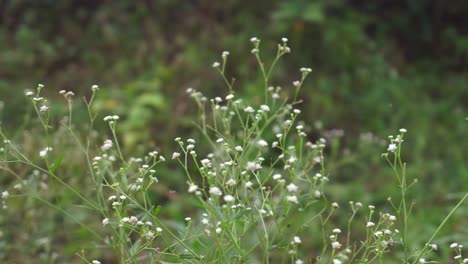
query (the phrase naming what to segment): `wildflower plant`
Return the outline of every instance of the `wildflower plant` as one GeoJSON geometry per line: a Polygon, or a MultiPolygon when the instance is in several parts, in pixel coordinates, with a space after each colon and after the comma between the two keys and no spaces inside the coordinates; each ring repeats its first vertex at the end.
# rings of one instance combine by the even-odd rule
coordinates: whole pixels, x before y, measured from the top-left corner
{"type": "MultiPolygon", "coordinates": [[[[99,91],[98,85],[92,85],[90,98],[84,101],[90,120],[83,134],[77,134],[73,121],[74,92],[61,90],[68,107],[68,115],[62,125],[85,162],[87,183],[92,184],[90,191],[79,190],[60,174],[73,173],[64,168],[64,155],[55,152],[60,143],[52,136],[48,101],[40,95],[45,86],[39,85],[35,91],[27,91],[44,133],[45,143],[37,154],[41,160],[29,157],[0,130],[4,143],[2,149],[2,169],[15,176],[22,189],[2,191],[2,203],[5,211],[13,193],[28,195],[57,210],[90,233],[99,247],[108,249],[120,263],[158,263],[162,261],[190,263],[383,263],[385,258],[394,257],[389,251],[402,251],[402,263],[431,263],[426,258],[439,247],[432,242],[440,230],[466,198],[466,194],[448,215],[422,248],[415,251],[410,247],[411,239],[408,235],[408,220],[415,204],[409,201],[408,192],[416,182],[409,183],[405,163],[402,159],[402,149],[406,130],[402,128],[396,137],[391,137],[384,157],[392,167],[401,196],[389,199],[390,206],[381,210],[372,205],[364,206],[361,202],[329,201],[327,184],[334,179],[327,170],[325,155],[327,141],[323,138],[309,136],[307,123],[301,121],[301,101],[298,97],[301,88],[311,72],[311,68],[300,68],[297,80],[283,88],[271,82],[275,66],[281,58],[291,52],[286,37],[278,44],[276,56],[270,65],[261,58],[261,41],[252,37],[252,53],[256,60],[263,83],[264,94],[260,101],[254,102],[237,96],[234,81],[230,81],[226,71],[229,55],[227,51],[222,53],[220,62],[212,63],[227,86],[226,94],[209,99],[196,89],[188,88],[187,93],[198,105],[200,139],[178,137],[174,139],[179,148],[163,154],[153,150],[139,157],[127,157],[119,141],[119,115],[109,115],[101,118],[93,110],[93,102],[99,91]],[[152,196],[156,186],[163,183],[159,168],[177,163],[186,176],[185,193],[193,200],[195,213],[185,216],[182,222],[160,216],[164,206],[152,196]],[[36,173],[45,175],[76,198],[76,203],[92,214],[93,223],[89,223],[74,215],[73,208],[63,208],[44,198],[15,169],[14,164],[25,165],[36,173]],[[108,124],[110,137],[95,137],[94,129],[96,121],[108,124]],[[353,232],[356,228],[366,230],[363,238],[353,232]],[[336,219],[343,217],[348,219],[342,227],[336,219]]],[[[105,263],[100,251],[84,250],[76,254],[86,263],[105,263]]],[[[454,247],[458,263],[465,263],[459,244],[454,247]]]]}

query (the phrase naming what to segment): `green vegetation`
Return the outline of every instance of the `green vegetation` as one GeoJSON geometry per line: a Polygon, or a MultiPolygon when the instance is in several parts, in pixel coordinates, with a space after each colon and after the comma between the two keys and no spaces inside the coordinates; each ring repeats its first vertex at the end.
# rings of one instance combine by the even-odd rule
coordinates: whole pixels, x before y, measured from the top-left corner
{"type": "MultiPolygon", "coordinates": [[[[367,249],[354,256],[356,263],[376,242],[362,223],[370,220],[368,205],[375,206],[374,220],[378,228],[378,212],[397,215],[397,228],[411,227],[396,236],[391,252],[384,255],[383,263],[399,263],[403,257],[415,262],[426,242],[438,244],[438,250],[424,257],[445,262],[456,255],[450,244],[468,245],[466,203],[458,204],[458,211],[451,211],[468,191],[467,90],[468,39],[466,29],[468,4],[419,1],[404,3],[324,1],[224,1],[217,3],[170,1],[116,1],[112,6],[91,2],[19,1],[0,2],[0,89],[2,133],[11,143],[2,144],[1,183],[4,207],[0,216],[0,261],[8,263],[78,263],[98,257],[104,264],[127,261],[152,263],[144,257],[163,258],[166,252],[169,261],[199,261],[202,253],[223,263],[235,260],[205,253],[204,243],[213,244],[217,254],[238,255],[245,262],[266,262],[268,253],[272,264],[301,259],[307,263],[322,255],[326,261],[352,244],[358,248],[364,240],[367,249]],[[242,165],[229,172],[236,176],[253,158],[265,158],[252,195],[230,194],[245,206],[257,197],[268,210],[253,204],[259,212],[268,211],[244,223],[245,230],[264,232],[274,238],[265,242],[261,233],[251,233],[242,248],[252,245],[252,252],[235,249],[236,244],[207,242],[201,221],[206,212],[211,222],[224,203],[222,199],[207,203],[211,186],[218,186],[223,195],[233,190],[224,186],[227,180],[215,181],[198,167],[184,162],[185,157],[192,161],[190,151],[178,145],[190,138],[195,139],[198,163],[210,153],[214,153],[213,166],[222,170],[224,146],[215,142],[221,135],[232,148],[238,144],[249,153],[234,160],[242,165]],[[285,184],[269,193],[261,189],[261,182],[274,188],[273,176],[281,163],[272,163],[280,154],[291,155],[289,148],[258,148],[256,141],[263,139],[270,145],[275,141],[290,105],[302,111],[292,127],[303,126],[305,138],[298,132],[284,139],[284,146],[295,145],[296,149],[323,138],[327,141],[322,151],[310,153],[312,161],[319,152],[324,158],[323,168],[309,167],[307,157],[301,158],[285,184]],[[268,218],[269,210],[296,210],[289,217],[296,220],[289,223],[278,221],[293,231],[263,229],[253,224],[268,218]],[[290,181],[297,180],[307,174],[320,173],[330,179],[323,185],[300,181],[297,207],[278,204],[276,198],[296,204],[286,190],[290,181]],[[402,152],[389,153],[390,167],[382,155],[391,143],[387,136],[402,127],[408,128],[402,152]],[[111,195],[125,195],[143,175],[144,194],[129,195],[126,204],[116,212],[107,200],[111,195]],[[152,229],[119,228],[119,219],[132,216],[152,222],[154,228],[164,226],[161,235],[152,229]],[[216,97],[221,97],[223,107],[230,92],[245,100],[242,105],[227,104],[237,115],[228,118],[218,113],[216,97]],[[269,75],[268,68],[274,61],[277,43],[286,36],[293,53],[285,55],[269,75]],[[266,104],[271,110],[262,120],[272,119],[273,124],[251,123],[256,115],[243,112],[250,105],[256,110],[266,104]],[[302,84],[296,99],[293,82],[301,78],[297,71],[302,65],[314,69],[302,84]],[[195,89],[214,101],[193,103],[185,92],[189,86],[195,89]],[[253,36],[262,37],[261,64],[247,41],[253,36]],[[328,237],[336,227],[343,231],[335,240],[342,245],[334,254],[328,237]],[[108,115],[119,115],[116,129],[101,120],[108,115]],[[322,199],[307,201],[307,190],[321,190],[322,199]],[[285,105],[275,104],[271,97],[278,85],[282,88],[278,93],[285,105]],[[25,89],[44,82],[39,95],[35,87],[31,98],[25,95],[25,89]],[[158,163],[153,180],[142,165],[158,163]],[[188,182],[200,186],[201,197],[188,192],[188,182]],[[356,209],[353,232],[347,239],[348,221],[356,209]],[[305,216],[325,225],[302,227],[305,216]],[[168,160],[164,162],[146,154],[155,149],[168,160]],[[449,218],[431,242],[432,234],[449,213],[449,218]],[[170,157],[174,151],[180,152],[181,167],[170,157]],[[239,137],[234,131],[256,131],[249,137],[239,137]],[[224,50],[230,51],[228,64],[218,55],[224,50]],[[210,66],[217,60],[222,78],[210,66]],[[123,239],[108,239],[108,235],[131,238],[129,244],[123,239]],[[290,243],[296,234],[301,238],[301,245],[290,243]],[[105,139],[111,139],[110,149],[102,148],[105,139]],[[110,220],[104,229],[101,222],[107,216],[110,220]],[[288,255],[295,245],[300,253],[288,255]],[[357,202],[367,206],[357,211],[357,202]],[[101,89],[89,89],[97,82],[101,89]],[[32,101],[33,96],[47,101],[32,101]],[[135,250],[144,249],[139,256],[135,250]]],[[[241,223],[234,220],[221,223],[222,229],[239,230],[241,223]]],[[[236,182],[244,185],[250,179],[242,178],[236,182]]],[[[216,221],[211,236],[216,238],[216,221]]],[[[239,219],[248,215],[241,210],[239,219]]]]}

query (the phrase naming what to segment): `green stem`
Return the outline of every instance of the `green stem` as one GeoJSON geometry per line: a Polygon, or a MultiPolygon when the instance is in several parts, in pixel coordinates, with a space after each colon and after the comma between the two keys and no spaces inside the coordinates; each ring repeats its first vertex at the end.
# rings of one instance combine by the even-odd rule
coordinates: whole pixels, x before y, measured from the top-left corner
{"type": "Polygon", "coordinates": [[[414,264],[418,263],[419,259],[425,254],[426,250],[429,246],[430,242],[431,244],[435,238],[440,231],[445,225],[452,216],[462,205],[468,196],[468,191],[458,203],[450,212],[441,223],[439,226],[430,238],[421,251],[414,261],[411,263],[414,264]]]}

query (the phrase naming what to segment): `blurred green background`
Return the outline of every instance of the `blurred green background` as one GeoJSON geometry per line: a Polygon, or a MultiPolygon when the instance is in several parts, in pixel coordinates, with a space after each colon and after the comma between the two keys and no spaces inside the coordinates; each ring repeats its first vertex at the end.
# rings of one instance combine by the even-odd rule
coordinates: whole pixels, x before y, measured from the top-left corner
{"type": "MultiPolygon", "coordinates": [[[[299,67],[311,67],[313,72],[302,90],[304,121],[311,125],[310,141],[328,135],[333,147],[328,150],[328,167],[333,181],[329,194],[337,200],[358,200],[383,204],[396,189],[390,170],[380,155],[386,148],[386,137],[402,127],[408,129],[404,155],[409,164],[408,175],[420,181],[411,194],[417,202],[415,223],[423,218],[426,223],[413,233],[426,232],[435,227],[460,195],[468,190],[468,142],[467,138],[468,92],[468,1],[413,0],[399,1],[292,0],[288,1],[264,1],[212,0],[184,1],[173,0],[145,1],[118,0],[108,1],[2,0],[0,4],[0,101],[2,127],[14,135],[28,111],[24,90],[43,82],[48,98],[56,98],[57,117],[67,112],[57,92],[62,89],[75,91],[78,97],[89,95],[91,85],[99,84],[101,88],[96,107],[103,116],[108,113],[119,114],[123,119],[120,131],[126,153],[157,147],[171,154],[174,135],[185,137],[193,134],[194,103],[185,95],[185,88],[194,87],[208,96],[224,96],[227,92],[222,80],[211,67],[212,62],[219,60],[222,50],[231,51],[227,75],[236,77],[236,93],[255,99],[262,96],[255,58],[250,54],[250,37],[256,36],[262,40],[262,55],[270,62],[281,37],[287,37],[293,52],[280,63],[274,77],[275,81],[286,88],[299,77],[299,67]]],[[[459,237],[444,237],[466,241],[467,228],[462,225],[468,210],[464,206],[458,219],[445,233],[457,233],[459,237]]],[[[174,178],[173,189],[184,183],[183,178],[174,178]]],[[[86,120],[85,111],[76,118],[86,120]]]]}

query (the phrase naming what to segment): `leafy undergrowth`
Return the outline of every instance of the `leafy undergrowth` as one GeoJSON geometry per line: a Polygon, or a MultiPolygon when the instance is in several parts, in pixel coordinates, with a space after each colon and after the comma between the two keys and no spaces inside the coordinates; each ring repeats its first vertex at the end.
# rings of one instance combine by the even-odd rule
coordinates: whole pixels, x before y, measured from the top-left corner
{"type": "Polygon", "coordinates": [[[119,133],[120,116],[116,115],[99,116],[94,109],[94,102],[100,91],[97,85],[91,86],[91,96],[84,99],[84,107],[79,107],[73,91],[60,91],[68,107],[68,114],[59,120],[53,119],[51,102],[43,96],[43,85],[26,92],[37,115],[36,126],[25,129],[11,140],[3,130],[2,167],[3,181],[8,188],[2,192],[3,209],[0,219],[2,235],[1,258],[8,262],[26,262],[55,263],[80,261],[87,263],[323,263],[430,263],[434,261],[452,259],[459,264],[468,262],[462,255],[463,244],[466,240],[461,229],[446,241],[437,239],[443,227],[458,220],[456,213],[464,204],[468,193],[461,193],[459,202],[437,220],[441,223],[420,234],[414,233],[422,223],[412,194],[417,183],[416,178],[409,174],[403,156],[404,139],[407,132],[404,128],[386,141],[368,135],[364,140],[370,145],[382,148],[381,165],[391,169],[385,181],[392,185],[390,193],[369,193],[366,202],[340,199],[340,192],[353,192],[354,185],[341,185],[337,192],[335,176],[329,168],[347,160],[333,156],[339,146],[334,139],[340,136],[340,130],[329,131],[324,135],[314,133],[314,121],[301,119],[302,101],[298,93],[312,69],[301,68],[296,81],[283,87],[272,83],[271,78],[274,68],[281,58],[291,52],[287,39],[283,38],[271,63],[265,64],[260,54],[260,39],[252,38],[252,53],[258,65],[261,82],[256,84],[265,94],[260,100],[236,96],[235,81],[226,75],[229,52],[223,52],[220,61],[212,64],[226,85],[227,91],[223,96],[208,98],[196,89],[188,88],[187,93],[198,107],[198,119],[194,122],[198,132],[189,138],[174,137],[175,149],[142,150],[136,153],[127,153],[120,142],[126,136],[119,133]],[[75,121],[75,111],[87,111],[88,122],[75,121]],[[102,122],[108,126],[107,132],[100,129],[102,122]],[[381,196],[386,196],[386,203],[381,202],[381,196]]]}

